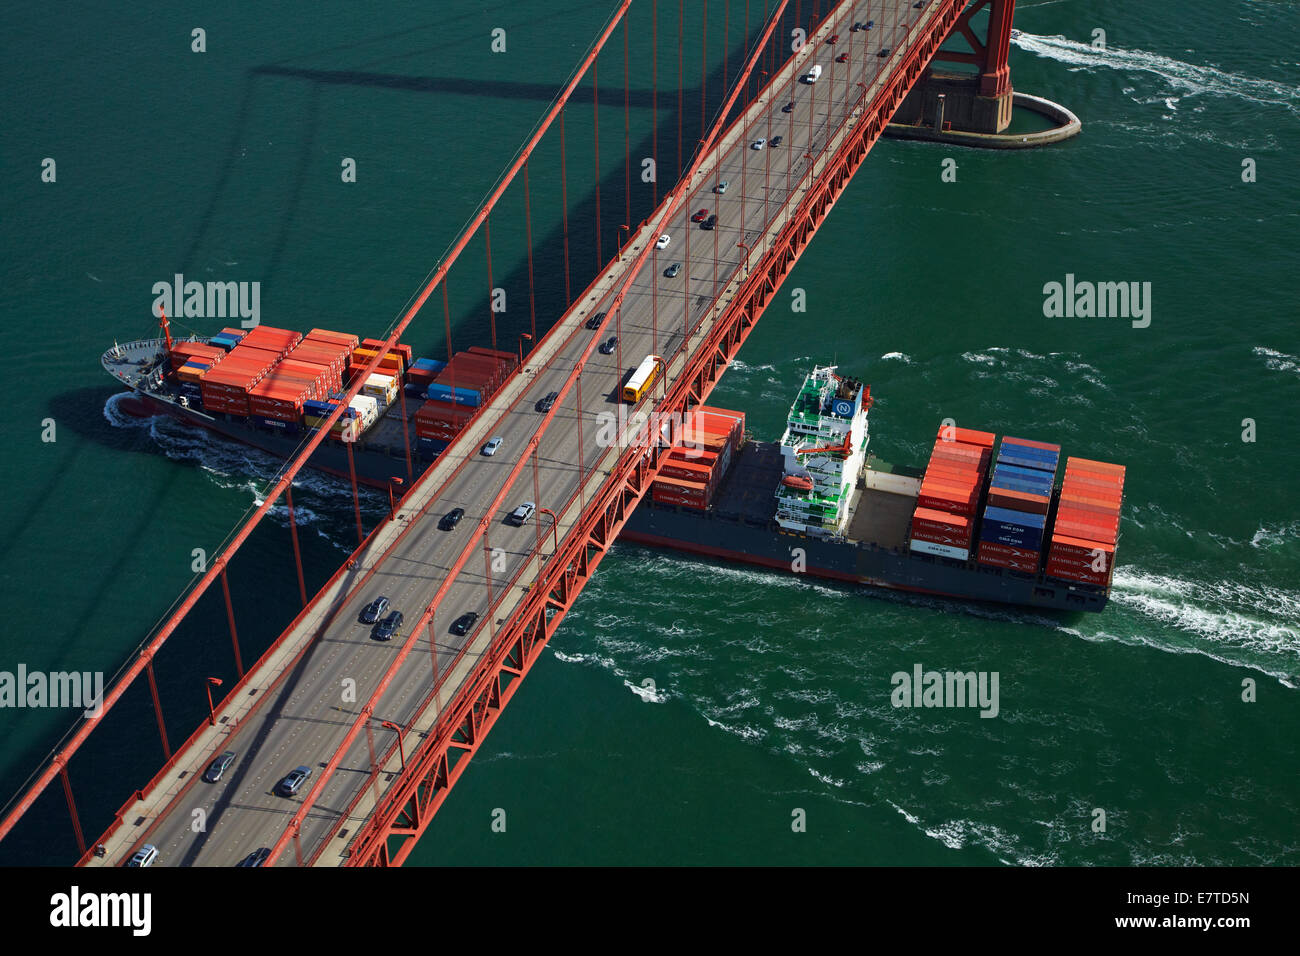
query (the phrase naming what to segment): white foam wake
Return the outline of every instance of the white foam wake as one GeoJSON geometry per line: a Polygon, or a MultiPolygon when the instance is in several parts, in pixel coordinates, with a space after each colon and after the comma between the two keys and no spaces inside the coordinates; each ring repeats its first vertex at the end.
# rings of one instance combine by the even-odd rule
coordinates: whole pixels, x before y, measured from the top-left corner
{"type": "Polygon", "coordinates": [[[1173,91],[1185,96],[1206,94],[1237,97],[1257,103],[1285,106],[1290,112],[1300,113],[1300,89],[1288,84],[1234,73],[1207,66],[1199,66],[1158,54],[1136,49],[1129,50],[1112,47],[1101,49],[1060,36],[1040,36],[1021,32],[1012,42],[1028,52],[1073,66],[1142,72],[1156,76],[1168,84],[1173,91]]]}

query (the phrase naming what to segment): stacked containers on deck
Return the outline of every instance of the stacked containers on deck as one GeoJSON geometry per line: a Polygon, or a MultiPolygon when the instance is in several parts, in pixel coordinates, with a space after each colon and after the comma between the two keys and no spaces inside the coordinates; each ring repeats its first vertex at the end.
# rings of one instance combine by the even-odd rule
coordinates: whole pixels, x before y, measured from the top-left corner
{"type": "Polygon", "coordinates": [[[663,463],[651,489],[652,501],[703,511],[711,505],[715,493],[727,471],[733,455],[742,445],[744,430],[744,414],[740,412],[698,405],[691,414],[684,429],[663,463]]]}
{"type": "Polygon", "coordinates": [[[178,370],[186,364],[192,362],[198,362],[210,367],[221,361],[226,355],[226,351],[220,347],[199,342],[182,342],[174,345],[169,354],[169,368],[174,371],[178,370]]]}
{"type": "MultiPolygon", "coordinates": [[[[322,401],[337,389],[339,377],[331,366],[304,361],[293,356],[278,362],[258,384],[249,389],[249,412],[261,426],[295,433],[304,415],[304,402],[312,400],[322,401]]],[[[296,347],[290,354],[296,356],[301,353],[296,347]]]]}
{"type": "Polygon", "coordinates": [[[286,355],[302,338],[298,332],[259,325],[246,333],[221,362],[219,368],[214,368],[204,375],[201,386],[201,398],[205,410],[214,413],[222,413],[245,417],[260,414],[250,411],[250,391],[263,381],[278,361],[286,355]]]}
{"type": "Polygon", "coordinates": [[[360,394],[375,398],[382,408],[386,408],[397,398],[398,380],[395,376],[376,372],[368,376],[361,390],[360,394]]]}
{"type": "Polygon", "coordinates": [[[302,335],[296,331],[276,328],[262,325],[258,325],[246,333],[236,348],[244,348],[253,347],[275,352],[282,358],[302,340],[302,335]]]}
{"type": "Polygon", "coordinates": [[[357,347],[359,340],[356,335],[321,329],[312,329],[303,339],[303,343],[311,343],[318,346],[328,346],[346,349],[347,353],[344,360],[344,373],[350,371],[352,351],[357,347]]]}
{"type": "Polygon", "coordinates": [[[465,352],[456,353],[448,364],[429,359],[421,359],[412,364],[408,377],[413,384],[428,381],[425,392],[429,400],[416,412],[416,429],[419,449],[423,457],[432,458],[447,446],[497,390],[517,363],[516,358],[510,354],[474,347],[465,352]]]}
{"type": "Polygon", "coordinates": [[[1060,452],[1058,445],[1004,436],[999,449],[998,458],[991,478],[980,530],[980,543],[977,559],[981,564],[1035,574],[1039,567],[1046,523],[1060,452]]]}
{"type": "MultiPolygon", "coordinates": [[[[411,360],[413,350],[408,344],[396,344],[392,349],[384,353],[373,373],[392,377],[400,383],[411,360]]],[[[383,351],[385,342],[374,339],[363,339],[352,351],[352,365],[357,368],[363,368],[383,351]]]]}
{"type": "Polygon", "coordinates": [[[940,428],[921,486],[911,524],[909,545],[911,550],[964,561],[969,559],[975,513],[995,438],[991,433],[949,426],[940,428]]]}
{"type": "Polygon", "coordinates": [[[243,349],[236,347],[222,362],[204,375],[201,384],[201,399],[204,409],[210,413],[224,413],[246,418],[249,414],[248,389],[257,385],[274,364],[274,359],[270,354],[256,349],[243,349]]]}
{"type": "Polygon", "coordinates": [[[428,358],[418,358],[413,361],[407,372],[407,382],[413,394],[425,394],[429,385],[433,384],[440,372],[446,367],[446,363],[428,358]]]}
{"type": "MultiPolygon", "coordinates": [[[[413,350],[410,345],[397,343],[389,354],[390,358],[396,352],[400,359],[400,367],[403,372],[412,363],[413,350]]],[[[374,339],[365,339],[360,342],[360,347],[377,352],[383,349],[385,341],[374,339]]]]}
{"type": "Polygon", "coordinates": [[[1071,457],[1066,459],[1066,471],[1054,524],[1046,571],[1049,576],[1063,580],[1105,586],[1110,584],[1113,572],[1125,471],[1124,466],[1071,457]]]}

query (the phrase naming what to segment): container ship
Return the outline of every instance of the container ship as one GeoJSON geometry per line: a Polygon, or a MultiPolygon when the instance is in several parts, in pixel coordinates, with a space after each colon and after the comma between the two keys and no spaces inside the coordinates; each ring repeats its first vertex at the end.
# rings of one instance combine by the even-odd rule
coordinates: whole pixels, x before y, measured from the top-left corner
{"type": "MultiPolygon", "coordinates": [[[[162,315],[160,337],[115,345],[100,358],[106,371],[133,392],[123,409],[140,417],[163,413],[286,459],[292,458],[341,403],[358,374],[384,348],[384,342],[320,328],[305,333],[259,325],[251,329],[225,328],[215,336],[173,339],[166,315],[162,315]]],[[[358,481],[384,489],[393,480],[416,479],[478,412],[518,365],[515,354],[476,347],[452,355],[449,361],[414,357],[412,347],[400,343],[386,353],[307,463],[312,467],[347,479],[350,475],[349,444],[358,481]]]]}
{"type": "Polygon", "coordinates": [[[806,375],[779,442],[752,441],[745,433],[743,412],[698,406],[647,495],[626,523],[619,539],[836,580],[938,596],[1066,611],[1101,611],[1106,605],[1112,580],[1125,473],[1123,465],[1062,456],[1058,445],[941,424],[925,468],[913,468],[882,462],[869,453],[870,388],[825,366],[806,375]]]}

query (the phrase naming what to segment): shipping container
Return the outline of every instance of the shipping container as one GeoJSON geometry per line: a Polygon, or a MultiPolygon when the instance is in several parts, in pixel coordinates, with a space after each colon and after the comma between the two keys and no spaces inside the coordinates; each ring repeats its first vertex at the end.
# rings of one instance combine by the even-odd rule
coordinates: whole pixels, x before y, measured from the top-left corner
{"type": "Polygon", "coordinates": [[[916,540],[912,540],[909,545],[912,551],[934,555],[960,561],[969,561],[969,548],[959,548],[931,542],[916,540]]]}
{"type": "Polygon", "coordinates": [[[955,442],[991,450],[997,436],[993,433],[951,426],[946,427],[941,425],[937,435],[938,439],[947,443],[955,442]]]}
{"type": "Polygon", "coordinates": [[[1126,473],[1126,467],[1118,464],[1103,462],[1075,457],[1067,457],[1067,468],[1072,465],[1089,470],[1112,474],[1122,479],[1126,473]]]}
{"type": "Polygon", "coordinates": [[[1050,505],[1050,496],[1035,494],[1028,492],[990,486],[987,497],[987,504],[993,507],[1008,510],[1042,515],[1046,515],[1050,505]]]}
{"type": "Polygon", "coordinates": [[[459,388],[454,389],[448,386],[435,383],[428,387],[426,394],[429,399],[452,403],[469,407],[478,407],[481,403],[481,395],[476,391],[459,388]]]}
{"type": "Polygon", "coordinates": [[[1029,448],[1034,449],[1051,452],[1055,456],[1059,457],[1062,447],[1058,444],[1047,443],[1033,440],[1005,436],[1003,441],[1029,448]]]}
{"type": "Polygon", "coordinates": [[[1045,520],[1043,515],[1016,511],[995,507],[985,507],[981,526],[980,540],[1003,544],[1018,548],[1037,550],[1041,547],[1045,520]]]}

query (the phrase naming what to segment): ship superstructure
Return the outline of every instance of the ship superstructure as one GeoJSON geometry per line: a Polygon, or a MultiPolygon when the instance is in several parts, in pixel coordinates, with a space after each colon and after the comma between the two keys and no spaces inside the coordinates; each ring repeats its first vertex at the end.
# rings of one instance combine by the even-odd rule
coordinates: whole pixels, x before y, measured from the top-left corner
{"type": "Polygon", "coordinates": [[[805,535],[842,536],[850,519],[849,503],[865,461],[868,440],[867,416],[870,403],[869,389],[858,380],[838,375],[834,367],[817,367],[807,375],[792,406],[780,444],[783,467],[782,479],[775,489],[777,522],[784,528],[805,535]]]}

